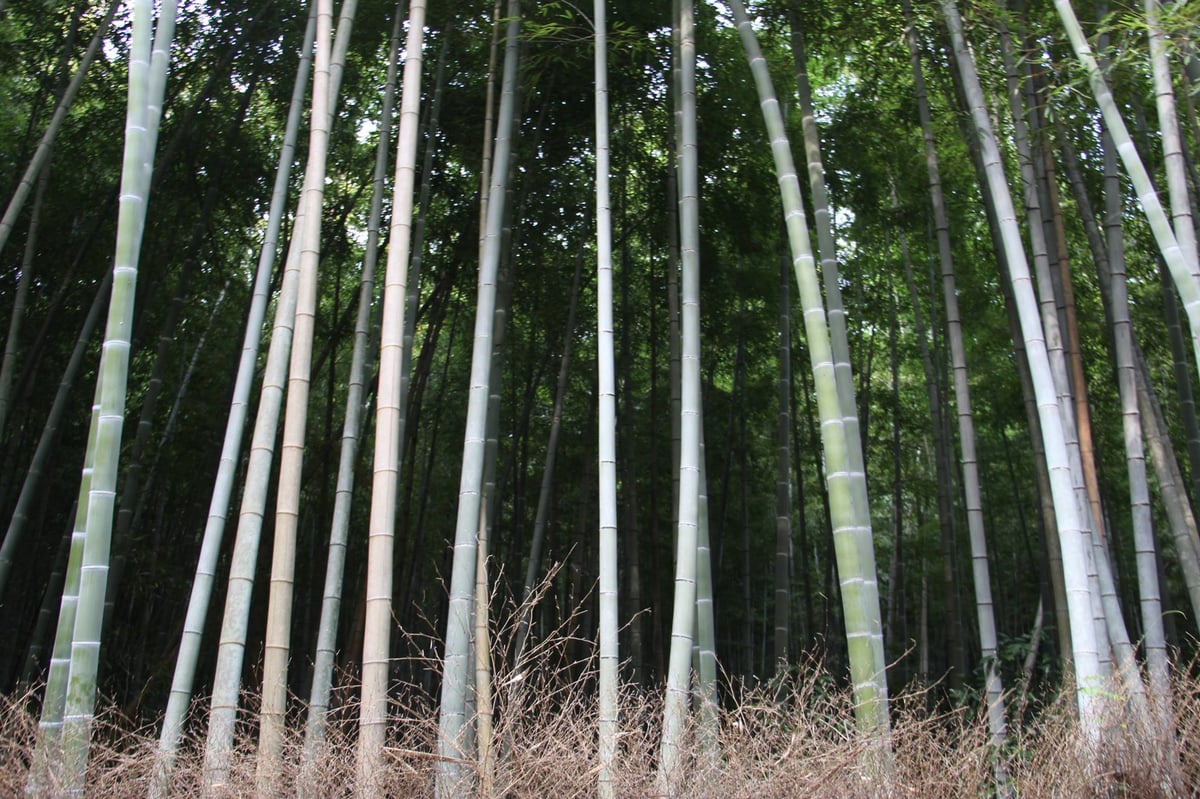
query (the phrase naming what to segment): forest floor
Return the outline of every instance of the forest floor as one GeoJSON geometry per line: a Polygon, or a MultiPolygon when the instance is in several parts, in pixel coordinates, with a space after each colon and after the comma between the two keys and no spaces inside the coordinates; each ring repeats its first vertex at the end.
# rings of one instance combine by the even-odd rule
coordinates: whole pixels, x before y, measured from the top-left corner
{"type": "MultiPolygon", "coordinates": [[[[980,708],[939,709],[931,691],[909,691],[891,701],[893,767],[888,778],[872,777],[871,743],[855,732],[849,695],[835,687],[830,675],[814,668],[784,684],[748,691],[720,712],[717,752],[692,730],[688,757],[680,797],[996,797],[996,761],[980,708]]],[[[1076,721],[1073,693],[1021,708],[1010,705],[1009,739],[1002,758],[1013,797],[1145,797],[1196,796],[1200,790],[1200,678],[1182,676],[1175,683],[1175,735],[1149,733],[1149,718],[1112,693],[1107,728],[1099,742],[1085,740],[1076,721]]],[[[496,702],[494,797],[562,798],[595,796],[597,767],[594,683],[587,677],[569,682],[537,679],[507,680],[496,702]]],[[[155,763],[156,730],[106,710],[95,721],[87,795],[115,799],[145,796],[155,763]]],[[[303,713],[291,720],[291,737],[272,795],[293,795],[301,784],[312,797],[352,796],[355,778],[354,709],[348,690],[332,715],[328,739],[315,764],[301,768],[303,713]]],[[[389,797],[433,797],[436,742],[436,706],[428,696],[394,707],[386,765],[376,777],[389,797]]],[[[629,688],[623,690],[617,796],[654,797],[661,721],[661,693],[629,688]]],[[[22,697],[0,697],[0,797],[21,796],[37,728],[35,692],[22,697]]],[[[225,795],[245,797],[256,793],[252,697],[225,795]]],[[[188,798],[201,795],[203,718],[180,753],[171,795],[188,798]]]]}

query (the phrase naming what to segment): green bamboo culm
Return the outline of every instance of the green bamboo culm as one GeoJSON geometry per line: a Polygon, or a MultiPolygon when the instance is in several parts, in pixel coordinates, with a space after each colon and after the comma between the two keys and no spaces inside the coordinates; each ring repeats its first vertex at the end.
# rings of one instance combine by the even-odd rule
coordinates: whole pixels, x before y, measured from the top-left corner
{"type": "Polygon", "coordinates": [[[127,118],[110,307],[97,380],[98,405],[94,410],[95,435],[92,450],[84,456],[93,466],[85,516],[85,529],[62,730],[61,757],[51,761],[52,781],[67,795],[83,795],[94,705],[117,476],[123,425],[137,273],[153,160],[175,20],[175,2],[163,2],[156,27],[153,18],[153,4],[147,0],[134,0],[132,11],[127,118]]]}
{"type": "Polygon", "coordinates": [[[860,730],[879,745],[871,747],[877,769],[886,774],[890,757],[887,741],[889,722],[879,600],[872,538],[865,491],[854,489],[855,474],[845,434],[828,327],[796,171],[776,94],[764,58],[741,0],[732,0],[731,8],[754,77],[775,160],[793,266],[803,308],[805,331],[812,365],[826,468],[826,482],[834,531],[835,551],[842,594],[857,723],[860,730]]]}

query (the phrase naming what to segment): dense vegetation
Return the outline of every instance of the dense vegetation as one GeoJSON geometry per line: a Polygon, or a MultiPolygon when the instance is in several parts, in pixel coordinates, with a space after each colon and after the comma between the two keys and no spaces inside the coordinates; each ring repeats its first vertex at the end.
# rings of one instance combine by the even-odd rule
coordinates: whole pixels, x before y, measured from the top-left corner
{"type": "MultiPolygon", "coordinates": [[[[402,399],[385,658],[393,743],[407,752],[435,751],[460,496],[484,237],[493,239],[498,314],[489,388],[494,397],[481,513],[489,561],[478,613],[490,627],[499,756],[526,796],[553,790],[534,766],[514,766],[523,715],[546,722],[536,741],[575,736],[592,767],[602,580],[598,531],[608,509],[616,521],[622,702],[630,719],[622,791],[649,792],[671,651],[677,527],[690,506],[680,480],[679,297],[691,275],[678,193],[679,59],[671,3],[609,3],[608,59],[611,177],[611,295],[596,281],[595,86],[592,11],[568,2],[517,3],[521,20],[495,2],[434,3],[425,22],[412,186],[412,263],[411,357],[402,399]],[[597,306],[613,304],[616,505],[603,506],[596,429],[606,410],[597,306]],[[494,127],[502,127],[506,31],[518,31],[511,159],[488,172],[494,127]],[[480,192],[490,182],[501,189],[495,231],[484,236],[480,192]],[[566,709],[589,723],[560,729],[552,719],[566,709]]],[[[948,735],[974,789],[996,778],[984,732],[990,674],[1002,681],[1013,732],[1009,778],[1036,794],[1038,770],[1063,767],[1059,749],[1037,749],[1034,719],[1070,726],[1071,706],[1055,699],[1076,680],[1063,563],[1030,366],[1010,277],[1017,269],[985,178],[986,150],[947,23],[948,5],[771,0],[750,7],[801,175],[807,222],[831,219],[869,504],[857,503],[872,536],[889,691],[918,691],[893,710],[899,784],[948,735]],[[802,122],[810,80],[829,207],[805,180],[802,122]],[[977,614],[970,531],[985,529],[996,643],[977,614]],[[972,415],[981,504],[968,500],[958,417],[972,415]],[[972,408],[955,392],[958,315],[972,408]],[[929,141],[935,146],[946,219],[932,211],[929,141]],[[958,311],[945,306],[945,259],[952,258],[958,311]],[[909,43],[924,74],[918,91],[909,43]]],[[[827,490],[829,454],[784,220],[770,140],[730,4],[701,2],[695,9],[702,499],[692,500],[708,542],[721,735],[726,778],[708,746],[703,699],[693,720],[700,790],[718,795],[787,749],[788,713],[809,702],[850,736],[854,650],[847,642],[846,561],[835,540],[839,503],[827,490]],[[752,722],[763,728],[762,751],[736,740],[752,722]]],[[[140,241],[112,535],[96,689],[132,728],[162,724],[217,475],[308,13],[294,0],[180,5],[140,241]]],[[[1192,397],[1197,372],[1164,250],[1117,165],[1090,83],[1050,2],[964,4],[965,26],[1027,244],[1050,268],[1036,277],[1070,358],[1080,355],[1061,402],[1084,438],[1079,506],[1112,568],[1112,607],[1149,674],[1156,645],[1143,616],[1147,563],[1161,585],[1161,624],[1178,691],[1187,693],[1200,593],[1194,502],[1200,501],[1200,440],[1192,397]],[[1135,527],[1126,445],[1120,297],[1111,284],[1127,286],[1149,476],[1152,550],[1135,527]]],[[[85,461],[118,233],[123,163],[136,4],[0,2],[0,195],[12,212],[0,226],[0,318],[7,332],[0,388],[0,686],[13,718],[34,719],[50,669],[85,461]],[[66,115],[40,170],[27,172],[60,103],[66,115]]],[[[345,582],[336,626],[331,752],[352,757],[365,649],[373,651],[368,568],[380,382],[384,271],[403,213],[391,187],[402,93],[385,88],[408,4],[361,0],[349,31],[319,200],[319,267],[299,472],[279,478],[286,431],[263,480],[262,537],[249,571],[246,651],[233,679],[257,698],[271,635],[272,549],[285,522],[295,535],[294,587],[283,628],[288,734],[298,736],[311,698],[335,505],[348,500],[345,582]],[[355,340],[368,343],[357,454],[339,478],[355,340]],[[378,272],[365,336],[355,336],[360,287],[378,235],[378,272]],[[388,132],[387,188],[377,195],[372,175],[380,130],[388,132]],[[299,513],[275,513],[294,490],[299,513]]],[[[1138,151],[1167,204],[1168,167],[1182,162],[1183,211],[1200,187],[1192,157],[1200,138],[1193,98],[1192,3],[1152,10],[1078,6],[1138,151]],[[1149,40],[1161,28],[1184,154],[1171,162],[1149,40]]],[[[243,483],[276,311],[269,309],[230,503],[190,695],[212,697],[243,483]]],[[[312,154],[308,89],[269,291],[279,297],[312,154]]],[[[879,732],[859,718],[861,741],[811,763],[813,774],[852,768],[881,779],[879,732]]],[[[1151,672],[1150,699],[1171,708],[1151,734],[1185,741],[1197,708],[1164,700],[1151,672]]],[[[180,791],[195,789],[208,710],[189,718],[180,791]]],[[[14,720],[3,780],[30,765],[35,732],[14,720]]],[[[1100,665],[1123,656],[1111,608],[1099,612],[1100,665]]],[[[1157,787],[1169,792],[1197,774],[1194,753],[1179,751],[1157,787]]],[[[1172,227],[1192,273],[1200,269],[1182,231],[1194,223],[1176,204],[1172,227]]],[[[138,746],[93,751],[92,781],[138,746]]],[[[429,790],[431,765],[421,760],[419,783],[390,790],[429,790]]],[[[826,729],[795,746],[815,759],[826,729]]],[[[1128,769],[1140,742],[1116,742],[1128,769]]],[[[770,785],[822,787],[794,774],[770,785]]]]}

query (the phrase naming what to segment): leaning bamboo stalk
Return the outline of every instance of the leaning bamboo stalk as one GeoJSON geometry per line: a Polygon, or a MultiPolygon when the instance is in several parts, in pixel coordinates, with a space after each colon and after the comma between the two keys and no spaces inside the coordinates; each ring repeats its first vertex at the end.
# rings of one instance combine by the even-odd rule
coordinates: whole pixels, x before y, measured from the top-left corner
{"type": "MultiPolygon", "coordinates": [[[[286,707],[296,549],[313,346],[318,297],[318,282],[325,183],[330,133],[332,92],[330,88],[333,50],[322,48],[318,33],[305,180],[300,201],[305,221],[298,231],[299,241],[297,300],[293,321],[277,493],[265,640],[257,758],[257,783],[260,796],[278,793],[276,784],[281,764],[286,707]]],[[[320,16],[333,10],[331,1],[327,7],[318,4],[318,30],[321,26],[320,16]]]]}
{"type": "Polygon", "coordinates": [[[410,5],[393,194],[393,211],[385,275],[376,419],[375,460],[369,528],[366,621],[364,634],[362,695],[359,724],[358,766],[361,796],[379,796],[377,776],[386,737],[387,707],[387,677],[391,613],[393,530],[399,463],[397,423],[401,411],[399,392],[408,287],[408,270],[413,219],[413,204],[423,56],[425,0],[415,0],[410,5]]]}
{"type": "MultiPolygon", "coordinates": [[[[958,424],[965,505],[970,540],[981,653],[985,666],[985,687],[988,704],[988,718],[993,747],[1003,747],[1007,733],[1007,723],[1003,699],[1003,690],[996,657],[998,645],[994,609],[992,598],[973,413],[969,385],[961,316],[957,299],[957,282],[939,160],[933,132],[932,119],[909,0],[905,0],[903,5],[907,26],[905,36],[909,51],[922,135],[935,226],[955,395],[955,406],[958,424]]],[[[997,758],[997,784],[1004,785],[1002,762],[997,758]]]]}
{"type": "Polygon", "coordinates": [[[95,699],[101,635],[128,376],[130,345],[139,257],[149,195],[151,173],[177,8],[172,0],[163,3],[155,22],[153,4],[143,0],[134,5],[124,166],[122,173],[112,294],[97,381],[96,435],[90,488],[85,508],[86,524],[79,583],[79,598],[71,644],[71,657],[63,719],[61,772],[56,782],[70,795],[83,795],[95,699]]]}
{"type": "MultiPolygon", "coordinates": [[[[188,707],[223,536],[240,454],[263,324],[269,299],[271,279],[286,202],[286,196],[311,60],[316,21],[315,13],[310,13],[300,57],[269,208],[266,228],[260,252],[219,462],[186,615],[166,710],[160,734],[154,776],[151,782],[150,796],[159,799],[167,794],[188,707]]],[[[286,294],[281,293],[281,304],[286,306],[286,294]]]]}
{"type": "Polygon", "coordinates": [[[56,139],[80,89],[91,65],[105,40],[109,26],[120,4],[120,0],[111,0],[106,13],[90,41],[56,107],[53,115],[36,148],[0,221],[0,251],[2,251],[37,179],[49,160],[56,139]]]}
{"type": "Polygon", "coordinates": [[[0,609],[4,608],[2,601],[11,571],[28,529],[35,499],[40,490],[43,475],[49,463],[65,414],[71,391],[77,379],[90,343],[111,290],[113,273],[108,270],[99,285],[64,370],[22,485],[0,549],[0,609]]]}
{"type": "Polygon", "coordinates": [[[782,116],[767,67],[741,0],[733,0],[731,7],[755,82],[775,161],[795,276],[800,294],[817,399],[826,468],[826,481],[832,518],[839,579],[841,586],[857,724],[878,744],[871,749],[879,759],[876,765],[886,772],[890,758],[886,742],[889,726],[881,620],[872,540],[864,486],[857,478],[856,463],[845,428],[841,395],[835,374],[835,358],[801,199],[800,188],[782,116]]]}
{"type": "MultiPolygon", "coordinates": [[[[211,699],[204,769],[205,790],[210,793],[222,790],[229,777],[250,606],[279,420],[292,345],[296,310],[299,305],[301,251],[304,227],[309,224],[306,202],[301,202],[286,260],[263,377],[231,561],[211,699]]],[[[313,94],[328,94],[332,28],[330,0],[314,0],[316,22],[313,94]]],[[[310,175],[305,175],[302,198],[308,194],[310,175]]],[[[322,127],[323,120],[311,119],[310,126],[322,127]]]]}
{"type": "Polygon", "coordinates": [[[12,311],[4,346],[3,358],[0,362],[0,440],[2,440],[11,400],[13,380],[19,347],[20,331],[24,319],[33,270],[44,197],[49,175],[48,166],[40,175],[32,209],[12,311]]]}
{"type": "MultiPolygon", "coordinates": [[[[349,540],[349,525],[360,439],[360,432],[365,390],[367,352],[369,348],[371,310],[375,297],[375,276],[378,252],[379,229],[387,167],[403,16],[398,2],[395,13],[378,137],[372,195],[367,227],[368,233],[364,252],[353,346],[347,392],[339,464],[314,667],[306,724],[302,763],[307,768],[316,762],[324,741],[333,675],[338,619],[341,605],[345,558],[349,540]]],[[[297,788],[300,795],[309,795],[310,789],[303,781],[297,788]]]]}
{"type": "Polygon", "coordinates": [[[1076,697],[1083,731],[1088,740],[1098,740],[1100,715],[1096,692],[1101,680],[1100,662],[1091,609],[1091,591],[1088,584],[1087,567],[1089,539],[1076,499],[1060,412],[1031,277],[998,147],[972,56],[967,49],[955,0],[942,0],[941,6],[951,34],[954,54],[960,68],[974,127],[978,137],[987,178],[987,188],[1002,223],[1000,231],[1030,365],[1042,429],[1063,558],[1077,687],[1076,697]]]}
{"type": "MultiPolygon", "coordinates": [[[[465,726],[471,608],[475,578],[476,539],[480,514],[489,390],[492,360],[492,342],[506,190],[510,170],[493,167],[490,181],[486,231],[480,262],[470,382],[464,441],[445,644],[444,671],[439,718],[436,793],[440,799],[463,795],[465,775],[460,761],[465,726]]],[[[508,164],[512,147],[521,7],[518,0],[509,0],[504,67],[493,164],[508,164]]]]}
{"type": "Polygon", "coordinates": [[[1153,186],[1152,181],[1138,153],[1102,72],[1083,33],[1069,0],[1055,0],[1055,6],[1064,25],[1076,56],[1084,67],[1108,132],[1112,137],[1119,155],[1163,257],[1168,265],[1189,321],[1192,334],[1193,348],[1200,363],[1200,278],[1194,252],[1190,263],[1153,186]]]}
{"type": "Polygon", "coordinates": [[[54,771],[61,758],[63,721],[65,710],[74,626],[79,602],[79,587],[84,546],[86,542],[86,516],[87,500],[91,487],[98,420],[99,394],[97,385],[92,404],[92,414],[79,490],[75,505],[57,623],[51,653],[34,751],[26,789],[27,795],[42,796],[49,791],[56,776],[54,771]]]}
{"type": "MultiPolygon", "coordinates": [[[[1021,103],[1021,95],[1008,29],[1000,25],[1001,50],[1005,66],[1010,110],[1012,117],[1025,205],[1026,219],[1042,324],[1054,386],[1057,394],[1073,482],[1082,519],[1090,534],[1099,530],[1100,520],[1092,516],[1090,499],[1085,482],[1077,423],[1068,372],[1061,325],[1050,266],[1045,224],[1034,172],[1029,130],[1021,103]]],[[[1107,633],[1102,591],[1096,559],[1101,553],[1093,542],[1093,552],[1088,563],[1094,625],[1102,671],[1107,672],[1111,667],[1110,647],[1104,643],[1107,633]]]]}

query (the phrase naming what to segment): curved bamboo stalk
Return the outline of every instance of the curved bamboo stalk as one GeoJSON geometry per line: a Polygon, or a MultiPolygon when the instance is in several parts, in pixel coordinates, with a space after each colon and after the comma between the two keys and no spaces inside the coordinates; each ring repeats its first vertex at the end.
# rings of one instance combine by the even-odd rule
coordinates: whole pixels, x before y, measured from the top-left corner
{"type": "Polygon", "coordinates": [[[1055,6],[1064,25],[1076,56],[1084,67],[1108,132],[1112,136],[1118,153],[1164,259],[1168,265],[1190,324],[1194,350],[1200,363],[1200,270],[1194,253],[1185,252],[1153,186],[1151,179],[1142,162],[1102,72],[1083,33],[1069,0],[1055,0],[1055,6]]]}
{"type": "Polygon", "coordinates": [[[872,754],[881,773],[886,774],[891,757],[886,743],[889,730],[887,692],[876,569],[864,482],[861,478],[861,448],[856,456],[844,423],[844,396],[835,374],[835,358],[801,199],[800,188],[779,105],[763,56],[741,0],[733,0],[731,7],[754,78],[775,161],[794,271],[800,294],[817,399],[838,570],[841,586],[857,724],[875,742],[872,754]]]}
{"type": "Polygon", "coordinates": [[[701,414],[698,180],[696,101],[696,50],[694,12],[691,0],[682,0],[676,21],[679,39],[679,98],[678,159],[681,278],[681,359],[680,406],[681,424],[675,588],[658,781],[659,792],[673,797],[683,776],[683,735],[687,722],[691,682],[692,651],[696,619],[696,581],[700,494],[702,421],[701,414]]]}

